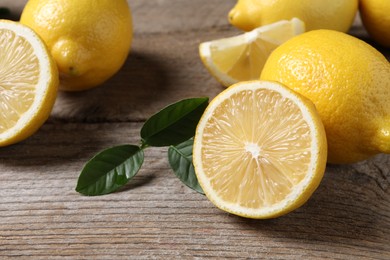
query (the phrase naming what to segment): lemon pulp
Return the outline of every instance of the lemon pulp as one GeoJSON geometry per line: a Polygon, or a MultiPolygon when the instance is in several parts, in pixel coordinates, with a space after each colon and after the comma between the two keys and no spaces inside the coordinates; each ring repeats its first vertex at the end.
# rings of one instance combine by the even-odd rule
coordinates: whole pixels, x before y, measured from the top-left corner
{"type": "Polygon", "coordinates": [[[29,110],[34,101],[35,93],[35,86],[39,80],[39,62],[30,43],[26,39],[19,37],[12,31],[5,29],[0,29],[0,49],[5,50],[0,53],[0,75],[3,75],[0,79],[0,134],[14,127],[25,112],[29,110]]]}
{"type": "Polygon", "coordinates": [[[257,28],[249,32],[228,38],[217,39],[217,40],[201,43],[199,47],[199,53],[202,61],[211,74],[213,76],[226,87],[238,82],[258,79],[261,73],[263,67],[267,59],[271,52],[284,42],[293,37],[304,32],[304,23],[296,17],[288,21],[285,20],[257,28]]]}
{"type": "Polygon", "coordinates": [[[307,200],[318,185],[323,175],[326,162],[326,136],[319,117],[310,101],[301,99],[284,87],[280,87],[278,83],[262,82],[240,82],[232,86],[213,100],[199,123],[194,144],[194,166],[200,183],[206,194],[212,202],[222,209],[237,215],[254,218],[264,218],[280,216],[300,206],[307,200]]]}
{"type": "Polygon", "coordinates": [[[23,140],[32,135],[46,120],[50,114],[56,98],[59,81],[56,65],[44,43],[35,32],[26,26],[19,23],[6,20],[0,20],[0,146],[10,145],[23,140]]]}

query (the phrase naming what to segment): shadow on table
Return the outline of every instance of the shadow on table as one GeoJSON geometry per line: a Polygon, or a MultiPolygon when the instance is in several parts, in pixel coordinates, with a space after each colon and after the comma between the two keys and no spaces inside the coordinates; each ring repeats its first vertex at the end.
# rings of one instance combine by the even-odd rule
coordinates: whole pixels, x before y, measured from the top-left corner
{"type": "Polygon", "coordinates": [[[89,90],[78,92],[68,92],[60,91],[50,120],[55,120],[75,122],[110,122],[141,121],[146,119],[151,112],[154,103],[159,101],[163,93],[168,92],[170,83],[167,76],[168,70],[164,61],[164,57],[159,57],[155,54],[151,54],[143,52],[132,51],[126,62],[122,68],[116,75],[100,86],[89,90]]]}
{"type": "Polygon", "coordinates": [[[348,33],[353,36],[357,37],[362,40],[364,41],[376,49],[380,52],[390,61],[390,49],[381,46],[375,42],[373,40],[366,31],[363,26],[359,25],[361,26],[356,26],[352,27],[350,31],[348,33]]]}
{"type": "MultiPolygon", "coordinates": [[[[163,62],[154,56],[135,52],[129,58],[121,70],[111,79],[98,88],[80,92],[59,92],[56,103],[50,118],[35,134],[24,141],[14,145],[0,149],[0,162],[19,165],[33,165],[38,162],[48,164],[62,164],[67,161],[91,156],[96,153],[96,149],[105,149],[104,144],[108,141],[106,136],[102,135],[102,127],[110,128],[109,124],[144,121],[147,113],[151,114],[158,111],[145,112],[138,110],[141,106],[151,110],[153,102],[158,102],[161,91],[165,91],[169,84],[163,62]]],[[[127,143],[132,139],[140,140],[138,131],[133,137],[129,128],[128,138],[122,142],[127,143]]],[[[111,138],[118,138],[109,136],[111,138]]]]}
{"type": "Polygon", "coordinates": [[[378,179],[387,183],[389,176],[383,177],[380,169],[375,167],[376,171],[375,176],[357,171],[353,165],[347,166],[336,166],[328,165],[326,174],[323,181],[320,186],[307,203],[300,208],[286,215],[276,219],[264,220],[248,220],[237,217],[235,224],[240,226],[240,229],[251,230],[255,230],[268,237],[292,240],[314,246],[324,243],[329,244],[359,244],[358,240],[363,244],[368,242],[373,243],[383,244],[388,238],[385,224],[389,229],[388,220],[382,212],[385,208],[380,206],[389,203],[386,188],[380,187],[378,179]]]}
{"type": "Polygon", "coordinates": [[[147,174],[147,175],[140,173],[142,174],[138,174],[132,179],[124,186],[115,192],[115,193],[128,192],[126,191],[137,189],[137,188],[145,186],[151,183],[157,176],[156,174],[147,174]]]}
{"type": "MultiPolygon", "coordinates": [[[[10,9],[3,7],[0,6],[0,19],[5,19],[9,20],[18,21],[20,18],[20,13],[13,11],[10,10],[10,9]]],[[[1,2],[0,4],[1,6],[1,2]]]]}

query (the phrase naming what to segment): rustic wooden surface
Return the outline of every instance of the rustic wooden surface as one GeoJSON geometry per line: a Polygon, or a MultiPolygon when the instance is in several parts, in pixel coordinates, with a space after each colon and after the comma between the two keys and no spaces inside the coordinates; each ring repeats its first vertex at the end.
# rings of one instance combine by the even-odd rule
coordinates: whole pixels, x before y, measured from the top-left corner
{"type": "MultiPolygon", "coordinates": [[[[74,191],[79,172],[85,162],[93,155],[104,148],[125,143],[137,143],[142,122],[165,105],[186,97],[208,96],[212,98],[223,89],[206,71],[198,58],[197,47],[200,42],[239,33],[227,23],[226,15],[236,0],[131,0],[130,4],[133,10],[135,30],[132,52],[122,70],[112,79],[100,87],[81,93],[60,93],[51,118],[34,136],[19,144],[0,149],[0,259],[17,258],[48,259],[135,259],[158,258],[162,259],[223,258],[322,259],[390,259],[390,155],[380,155],[370,160],[352,165],[336,166],[328,165],[323,182],[307,204],[294,212],[277,219],[264,221],[243,219],[218,210],[204,197],[183,186],[174,176],[167,162],[165,149],[147,149],[144,166],[132,182],[122,192],[100,197],[84,197],[74,191]]],[[[13,19],[17,19],[26,0],[1,0],[0,5],[11,7],[13,19]]],[[[369,41],[368,36],[357,20],[350,33],[369,41]]],[[[389,57],[388,50],[380,49],[389,57]]]]}

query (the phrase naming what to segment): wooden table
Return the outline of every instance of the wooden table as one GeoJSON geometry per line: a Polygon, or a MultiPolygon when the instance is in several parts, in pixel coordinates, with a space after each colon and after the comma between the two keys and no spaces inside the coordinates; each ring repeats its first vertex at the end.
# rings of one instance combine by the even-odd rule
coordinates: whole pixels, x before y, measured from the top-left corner
{"type": "MultiPolygon", "coordinates": [[[[223,89],[206,71],[198,56],[197,49],[200,42],[237,34],[237,30],[228,24],[226,17],[236,0],[129,0],[134,15],[135,35],[131,54],[122,70],[113,78],[98,88],[80,93],[60,93],[50,119],[34,136],[19,144],[0,149],[0,259],[16,258],[49,259],[144,259],[148,258],[177,259],[208,258],[337,259],[390,259],[390,155],[380,155],[367,161],[351,165],[337,166],[328,165],[323,182],[307,204],[294,212],[277,219],[261,221],[241,218],[220,211],[203,196],[185,187],[174,175],[167,162],[166,149],[147,149],[144,166],[139,174],[121,192],[99,197],[84,197],[75,192],[75,185],[80,171],[85,162],[100,150],[119,144],[139,142],[139,132],[144,120],[168,104],[184,98],[206,96],[213,97],[223,89]]],[[[10,7],[16,20],[27,0],[2,0],[1,5],[10,7]]],[[[366,33],[357,20],[350,33],[369,41],[366,33]]],[[[389,51],[381,49],[389,58],[389,51]]]]}

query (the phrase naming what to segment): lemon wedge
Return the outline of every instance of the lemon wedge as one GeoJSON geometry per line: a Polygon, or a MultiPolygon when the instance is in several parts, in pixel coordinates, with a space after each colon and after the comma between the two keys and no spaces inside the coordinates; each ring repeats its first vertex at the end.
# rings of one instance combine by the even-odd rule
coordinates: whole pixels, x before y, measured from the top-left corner
{"type": "Polygon", "coordinates": [[[258,79],[261,73],[263,67],[268,57],[273,50],[283,43],[291,38],[304,32],[306,27],[303,22],[297,18],[289,20],[284,20],[257,28],[249,32],[240,35],[202,43],[199,46],[199,54],[204,65],[215,78],[222,84],[227,87],[238,82],[258,79]]]}
{"type": "Polygon", "coordinates": [[[272,218],[283,215],[303,205],[317,188],[321,181],[326,167],[327,151],[326,137],[323,125],[317,112],[312,102],[299,94],[276,82],[260,81],[249,81],[235,84],[221,93],[210,103],[198,124],[194,141],[193,154],[194,169],[200,184],[210,201],[222,210],[244,217],[257,219],[272,218]]]}
{"type": "Polygon", "coordinates": [[[57,69],[45,45],[36,33],[29,28],[19,23],[5,20],[0,20],[0,146],[4,146],[16,143],[30,136],[39,129],[49,116],[55,101],[59,82],[57,69]]]}

